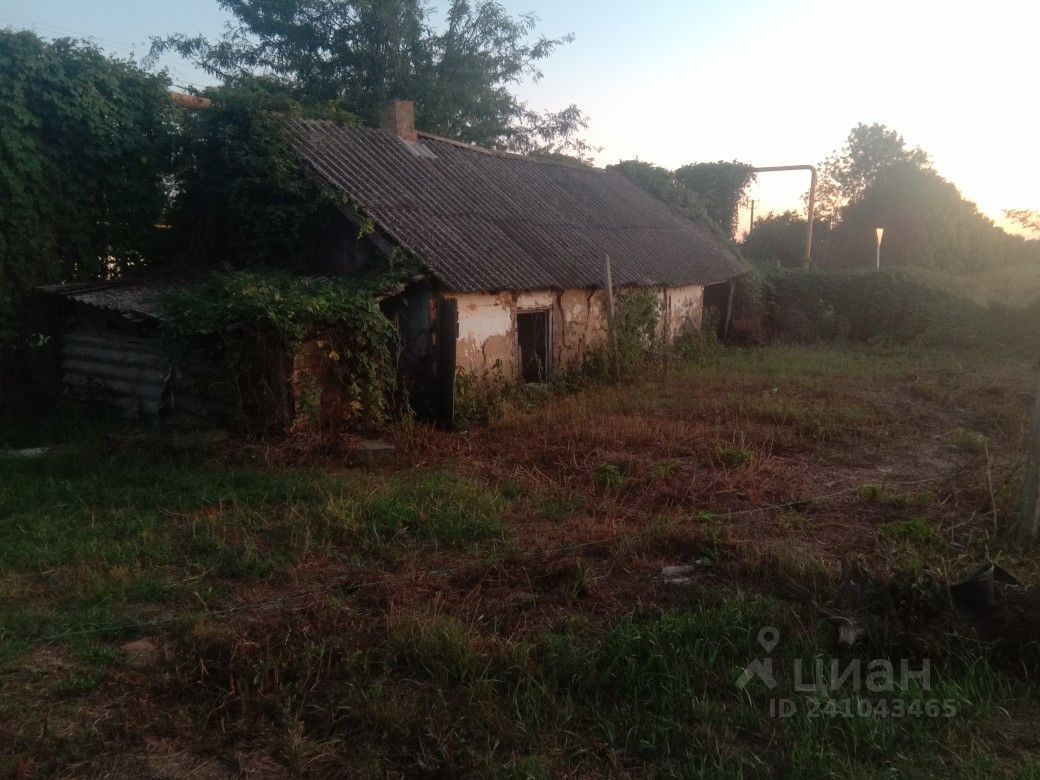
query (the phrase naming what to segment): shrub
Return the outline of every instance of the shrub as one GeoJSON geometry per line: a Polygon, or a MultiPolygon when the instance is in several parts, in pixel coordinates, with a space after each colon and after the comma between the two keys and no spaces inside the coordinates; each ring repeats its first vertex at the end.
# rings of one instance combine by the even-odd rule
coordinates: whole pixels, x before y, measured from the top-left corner
{"type": "Polygon", "coordinates": [[[903,271],[781,271],[766,275],[762,307],[767,337],[775,339],[809,342],[833,340],[867,343],[923,343],[961,347],[997,343],[1024,345],[1021,323],[1030,313],[1013,313],[997,309],[988,309],[917,281],[903,271]]]}
{"type": "Polygon", "coordinates": [[[396,380],[393,344],[396,336],[394,326],[381,312],[375,298],[376,291],[392,284],[393,273],[367,279],[333,281],[295,277],[280,271],[218,273],[200,284],[171,292],[162,300],[160,336],[174,364],[186,370],[215,410],[231,422],[245,423],[250,427],[281,432],[292,422],[282,416],[285,389],[292,360],[306,338],[320,332],[322,349],[332,365],[331,376],[342,389],[360,424],[383,423],[389,411],[388,401],[396,380]]]}

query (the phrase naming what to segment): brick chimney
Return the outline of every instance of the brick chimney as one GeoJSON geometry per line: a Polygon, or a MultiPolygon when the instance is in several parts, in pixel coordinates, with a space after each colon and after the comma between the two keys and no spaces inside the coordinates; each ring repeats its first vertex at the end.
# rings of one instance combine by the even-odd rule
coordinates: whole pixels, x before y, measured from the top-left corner
{"type": "Polygon", "coordinates": [[[380,112],[380,129],[390,131],[409,143],[414,143],[419,140],[415,126],[415,110],[413,101],[397,100],[391,100],[383,105],[380,112]]]}

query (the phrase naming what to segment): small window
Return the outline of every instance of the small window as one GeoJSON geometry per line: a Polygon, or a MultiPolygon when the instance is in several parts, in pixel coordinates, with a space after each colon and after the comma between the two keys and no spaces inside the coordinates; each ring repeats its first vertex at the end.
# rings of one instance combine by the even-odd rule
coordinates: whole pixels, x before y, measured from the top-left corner
{"type": "Polygon", "coordinates": [[[518,339],[521,377],[524,382],[542,382],[547,379],[549,370],[549,355],[550,311],[535,311],[533,312],[521,312],[517,314],[517,333],[518,339]]]}

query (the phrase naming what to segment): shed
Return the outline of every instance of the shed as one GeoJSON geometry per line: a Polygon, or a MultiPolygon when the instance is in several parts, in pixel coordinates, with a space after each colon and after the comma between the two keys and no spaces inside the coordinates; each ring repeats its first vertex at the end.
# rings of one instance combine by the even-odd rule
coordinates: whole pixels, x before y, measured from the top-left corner
{"type": "MultiPolygon", "coordinates": [[[[326,120],[292,119],[286,125],[294,146],[320,180],[345,194],[354,207],[347,212],[354,225],[374,224],[372,240],[386,251],[399,246],[419,259],[428,279],[404,295],[408,367],[426,386],[450,387],[456,370],[482,375],[495,369],[511,380],[538,380],[579,363],[606,338],[605,257],[611,258],[613,282],[616,287],[650,289],[661,298],[665,338],[674,338],[704,323],[705,290],[714,288],[715,299],[725,302],[730,281],[748,270],[735,250],[707,226],[685,219],[620,174],[588,166],[495,151],[416,131],[412,103],[394,100],[384,108],[380,129],[347,126],[326,120]],[[421,366],[433,364],[432,374],[423,374],[421,366]]],[[[349,273],[355,259],[344,255],[339,271],[349,273]]]]}

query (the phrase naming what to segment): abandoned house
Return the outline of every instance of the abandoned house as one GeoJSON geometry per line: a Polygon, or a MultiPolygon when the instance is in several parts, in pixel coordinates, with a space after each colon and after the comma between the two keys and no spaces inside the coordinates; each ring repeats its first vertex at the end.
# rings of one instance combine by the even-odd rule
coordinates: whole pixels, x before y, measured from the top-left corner
{"type": "MultiPolygon", "coordinates": [[[[735,250],[707,227],[682,218],[620,174],[583,165],[488,150],[416,131],[413,104],[394,100],[384,108],[380,129],[346,126],[327,120],[288,119],[287,128],[293,145],[315,176],[343,193],[353,206],[330,214],[324,235],[318,237],[313,272],[321,276],[348,275],[371,266],[399,247],[420,262],[424,275],[383,303],[384,311],[398,321],[401,334],[401,372],[442,400],[452,396],[457,371],[482,376],[491,370],[518,381],[536,381],[578,364],[607,338],[606,260],[609,256],[614,289],[649,288],[661,301],[663,338],[673,339],[705,323],[705,306],[713,306],[725,322],[733,279],[747,270],[735,250]]],[[[77,313],[66,341],[66,377],[71,383],[99,382],[120,395],[125,408],[151,414],[178,400],[168,389],[169,372],[147,344],[148,321],[154,318],[153,300],[161,291],[129,282],[47,288],[73,304],[77,313]]]]}

